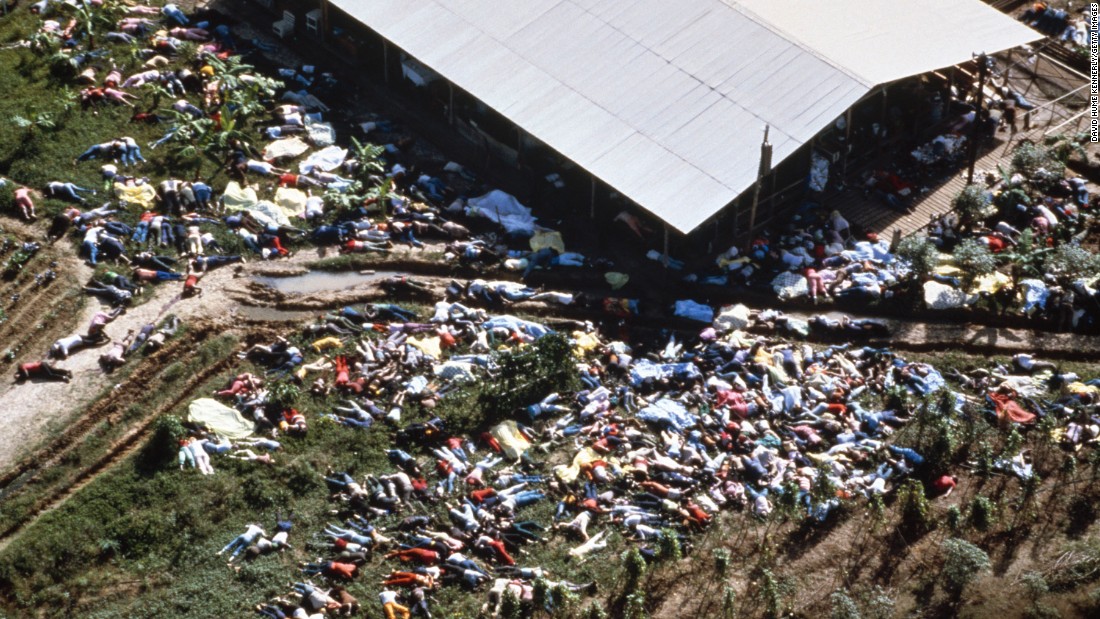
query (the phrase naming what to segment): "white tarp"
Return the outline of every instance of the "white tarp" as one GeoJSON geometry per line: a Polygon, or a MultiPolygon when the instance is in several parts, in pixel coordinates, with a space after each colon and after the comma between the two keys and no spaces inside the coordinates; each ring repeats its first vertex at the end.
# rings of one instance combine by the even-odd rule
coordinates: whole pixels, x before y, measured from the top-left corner
{"type": "Polygon", "coordinates": [[[722,307],[719,314],[714,321],[714,328],[722,332],[740,330],[744,329],[748,326],[750,317],[750,309],[746,306],[742,304],[722,307]]]}
{"type": "Polygon", "coordinates": [[[509,233],[524,236],[530,236],[534,234],[535,226],[535,218],[531,215],[531,210],[523,205],[512,195],[500,190],[493,190],[482,196],[467,200],[466,212],[467,216],[476,216],[486,218],[499,224],[509,233]]]}
{"type": "Polygon", "coordinates": [[[301,174],[308,174],[315,169],[319,169],[328,172],[332,171],[339,167],[347,157],[347,149],[333,145],[312,153],[304,160],[299,163],[299,169],[301,174]]]}
{"type": "Polygon", "coordinates": [[[201,398],[190,402],[187,421],[207,427],[217,435],[227,439],[234,440],[245,438],[251,435],[254,430],[254,424],[242,416],[237,410],[210,398],[201,398]]]}
{"type": "Polygon", "coordinates": [[[924,298],[926,306],[932,309],[940,310],[951,309],[965,306],[971,301],[970,297],[964,292],[951,286],[934,281],[928,281],[923,285],[924,298]]]}
{"type": "Polygon", "coordinates": [[[308,151],[310,147],[306,142],[297,137],[291,137],[274,141],[270,143],[265,147],[263,155],[264,160],[271,161],[287,158],[291,159],[299,156],[308,151]]]}
{"type": "Polygon", "coordinates": [[[335,130],[330,123],[309,123],[306,128],[308,133],[308,138],[310,143],[317,147],[325,147],[333,145],[336,139],[335,130]]]}

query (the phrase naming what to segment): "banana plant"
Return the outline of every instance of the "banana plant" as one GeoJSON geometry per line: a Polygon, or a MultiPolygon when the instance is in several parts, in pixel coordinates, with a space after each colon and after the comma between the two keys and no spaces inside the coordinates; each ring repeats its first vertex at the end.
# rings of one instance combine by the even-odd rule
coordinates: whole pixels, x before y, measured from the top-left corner
{"type": "Polygon", "coordinates": [[[1052,249],[1039,246],[1035,241],[1033,231],[1029,228],[1022,232],[1015,246],[1008,250],[998,254],[999,261],[1010,266],[1014,285],[1018,284],[1017,280],[1021,277],[1034,278],[1042,277],[1044,273],[1044,264],[1052,249]]]}

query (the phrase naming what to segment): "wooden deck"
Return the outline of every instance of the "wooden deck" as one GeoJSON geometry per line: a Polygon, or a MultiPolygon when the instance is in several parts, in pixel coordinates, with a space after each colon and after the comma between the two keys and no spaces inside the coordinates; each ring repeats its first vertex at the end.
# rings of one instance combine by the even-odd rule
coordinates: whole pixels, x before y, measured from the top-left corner
{"type": "MultiPolygon", "coordinates": [[[[966,185],[967,170],[964,168],[945,182],[927,189],[926,193],[915,198],[910,213],[903,213],[892,210],[874,198],[864,198],[861,190],[849,189],[830,200],[829,206],[836,209],[851,223],[869,232],[876,232],[882,235],[889,235],[900,229],[902,235],[909,235],[927,226],[932,218],[950,210],[954,199],[966,185]]],[[[1030,131],[1018,131],[1011,139],[1007,133],[998,133],[993,142],[977,160],[975,167],[976,178],[984,171],[996,170],[999,165],[1006,170],[1010,164],[1014,147],[1024,139],[1040,140],[1044,129],[1034,126],[1030,131]]]]}

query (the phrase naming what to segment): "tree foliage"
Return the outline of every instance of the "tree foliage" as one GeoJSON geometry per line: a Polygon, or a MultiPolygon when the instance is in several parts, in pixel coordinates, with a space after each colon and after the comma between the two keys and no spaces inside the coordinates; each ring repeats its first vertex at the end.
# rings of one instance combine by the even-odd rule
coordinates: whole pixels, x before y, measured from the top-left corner
{"type": "Polygon", "coordinates": [[[976,221],[982,218],[986,209],[991,202],[991,196],[987,193],[983,187],[977,184],[969,184],[955,198],[953,204],[954,208],[958,211],[964,220],[976,221]]]}
{"type": "Polygon", "coordinates": [[[979,241],[972,239],[964,239],[955,249],[953,253],[955,264],[963,270],[967,278],[971,279],[992,273],[997,268],[997,259],[987,246],[979,241]]]}
{"type": "Polygon", "coordinates": [[[1044,256],[1044,265],[1046,272],[1053,274],[1067,282],[1079,279],[1090,279],[1100,275],[1100,256],[1089,251],[1074,243],[1066,243],[1056,247],[1055,249],[1044,256]]]}
{"type": "Polygon", "coordinates": [[[898,246],[896,254],[911,270],[914,276],[921,281],[928,278],[936,267],[938,260],[938,251],[934,244],[924,235],[911,235],[902,239],[898,246]]]}
{"type": "Polygon", "coordinates": [[[843,590],[837,590],[830,595],[830,611],[829,615],[830,619],[861,619],[861,614],[855,601],[843,590]]]}
{"type": "Polygon", "coordinates": [[[955,595],[961,594],[962,590],[982,572],[990,568],[991,564],[988,554],[980,548],[964,540],[953,538],[943,541],[942,547],[944,554],[944,564],[942,572],[945,587],[955,595]]]}
{"type": "Polygon", "coordinates": [[[1033,181],[1044,182],[1054,178],[1061,179],[1064,175],[1065,165],[1054,156],[1048,150],[1029,142],[1023,142],[1017,148],[1012,158],[1012,167],[1014,171],[1023,175],[1033,181]]]}
{"type": "Polygon", "coordinates": [[[923,484],[918,479],[909,479],[901,487],[898,492],[901,515],[900,525],[905,530],[918,533],[926,531],[932,527],[933,523],[929,504],[923,484]]]}
{"type": "Polygon", "coordinates": [[[996,506],[989,498],[982,495],[977,495],[971,501],[969,505],[969,523],[977,530],[983,532],[989,531],[994,525],[996,521],[996,506]]]}
{"type": "Polygon", "coordinates": [[[638,590],[640,584],[644,578],[647,572],[647,564],[637,548],[633,548],[624,554],[623,559],[627,580],[626,587],[626,592],[632,592],[638,590]]]}
{"type": "Polygon", "coordinates": [[[487,382],[477,401],[487,421],[491,423],[512,417],[517,411],[540,400],[550,393],[573,390],[578,382],[573,354],[567,339],[559,334],[549,334],[522,349],[501,354],[497,359],[498,368],[492,380],[487,382]]]}

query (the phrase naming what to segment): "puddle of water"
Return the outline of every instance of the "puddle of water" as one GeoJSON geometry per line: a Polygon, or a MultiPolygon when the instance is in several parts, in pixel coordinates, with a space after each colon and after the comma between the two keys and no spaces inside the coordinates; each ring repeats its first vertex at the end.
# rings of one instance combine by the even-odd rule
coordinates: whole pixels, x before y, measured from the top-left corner
{"type": "Polygon", "coordinates": [[[403,274],[387,271],[372,273],[314,271],[301,275],[286,277],[257,277],[256,281],[281,292],[289,294],[310,294],[331,291],[344,290],[373,283],[394,276],[403,274]]]}
{"type": "Polygon", "coordinates": [[[248,320],[275,321],[298,321],[308,319],[317,315],[322,312],[314,312],[302,310],[284,310],[267,307],[239,306],[235,315],[248,320]]]}

